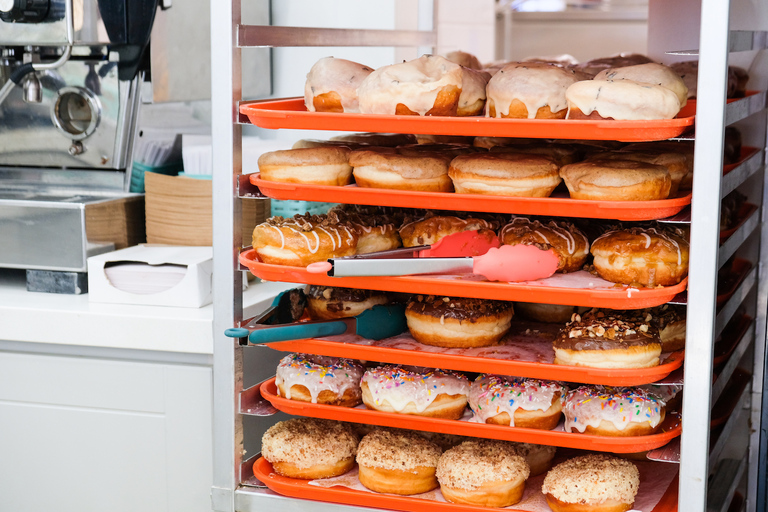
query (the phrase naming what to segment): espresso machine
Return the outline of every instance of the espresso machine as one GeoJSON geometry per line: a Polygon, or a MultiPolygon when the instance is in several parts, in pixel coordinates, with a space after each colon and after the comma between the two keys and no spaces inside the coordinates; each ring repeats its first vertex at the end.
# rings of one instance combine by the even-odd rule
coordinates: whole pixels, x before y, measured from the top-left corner
{"type": "Polygon", "coordinates": [[[160,0],[0,0],[0,268],[26,269],[28,290],[78,294],[87,290],[86,260],[89,256],[140,242],[143,237],[143,195],[129,193],[132,146],[136,130],[142,83],[148,67],[150,31],[160,0]]]}

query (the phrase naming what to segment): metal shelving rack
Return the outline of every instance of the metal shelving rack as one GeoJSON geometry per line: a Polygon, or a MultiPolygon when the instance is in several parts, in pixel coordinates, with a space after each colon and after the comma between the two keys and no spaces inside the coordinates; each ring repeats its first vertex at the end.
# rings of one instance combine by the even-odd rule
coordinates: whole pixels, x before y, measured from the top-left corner
{"type": "MultiPolygon", "coordinates": [[[[761,436],[762,410],[768,300],[768,226],[764,223],[767,194],[765,184],[765,93],[725,108],[726,71],[729,52],[766,48],[765,32],[729,31],[730,5],[720,0],[701,0],[700,55],[693,205],[690,211],[691,255],[684,389],[693,390],[685,393],[681,451],[679,511],[725,511],[746,473],[748,486],[745,510],[765,510],[765,436],[761,436]],[[722,179],[723,127],[753,115],[761,116],[762,151],[722,179]],[[719,243],[720,200],[738,186],[749,187],[752,201],[760,202],[760,209],[721,247],[719,243]],[[712,385],[714,341],[743,302],[756,321],[724,366],[717,381],[712,385]],[[752,383],[739,398],[737,407],[714,440],[710,427],[711,405],[722,394],[729,377],[738,366],[750,365],[752,383]],[[747,255],[755,265],[729,302],[717,312],[715,300],[718,270],[733,253],[747,255]]],[[[419,31],[358,30],[241,26],[240,0],[212,2],[212,109],[213,155],[216,171],[213,184],[214,304],[214,456],[212,500],[214,511],[229,512],[314,510],[324,512],[364,509],[348,506],[286,498],[262,488],[249,486],[250,461],[243,461],[243,428],[241,403],[253,398],[254,390],[243,390],[243,348],[222,333],[242,320],[241,273],[237,258],[242,244],[239,218],[246,181],[242,179],[241,128],[238,106],[241,99],[241,46],[355,46],[436,47],[437,0],[419,0],[419,31]]],[[[678,4],[690,5],[697,0],[684,0],[678,4]]]]}

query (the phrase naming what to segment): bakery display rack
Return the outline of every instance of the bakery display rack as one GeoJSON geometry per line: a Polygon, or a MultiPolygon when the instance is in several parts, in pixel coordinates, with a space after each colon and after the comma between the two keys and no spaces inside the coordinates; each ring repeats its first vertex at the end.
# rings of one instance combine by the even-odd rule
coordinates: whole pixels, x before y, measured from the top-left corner
{"type": "MultiPolygon", "coordinates": [[[[243,350],[263,350],[242,347],[222,333],[243,321],[241,270],[248,267],[263,277],[308,283],[301,269],[270,268],[245,252],[238,218],[242,198],[255,196],[397,206],[425,206],[430,199],[451,203],[450,209],[629,220],[657,219],[692,226],[691,260],[687,294],[665,295],[673,290],[605,291],[637,301],[625,307],[638,307],[645,292],[663,294],[652,299],[655,304],[667,301],[687,304],[689,321],[684,367],[684,398],[680,444],[679,487],[676,479],[652,512],[727,510],[738,488],[744,490],[746,511],[765,510],[765,447],[760,428],[748,429],[748,424],[760,425],[768,291],[762,269],[768,265],[766,227],[761,221],[765,199],[765,115],[765,93],[756,91],[726,105],[723,79],[729,52],[764,49],[767,37],[761,32],[728,31],[730,3],[717,0],[682,0],[673,7],[660,0],[650,0],[650,22],[656,33],[673,34],[678,30],[672,8],[701,13],[697,29],[708,36],[699,43],[699,97],[677,119],[641,126],[612,121],[517,121],[488,119],[432,118],[307,113],[296,99],[244,102],[239,90],[241,46],[385,46],[435,48],[437,1],[419,0],[419,12],[425,15],[415,31],[383,31],[243,26],[240,17],[240,0],[228,0],[212,8],[213,114],[214,159],[220,172],[214,178],[214,454],[212,501],[215,512],[247,512],[270,509],[280,512],[306,507],[322,512],[338,512],[358,506],[400,510],[468,509],[456,505],[345,490],[341,487],[316,488],[304,482],[274,476],[265,460],[243,450],[244,437],[249,435],[244,416],[270,415],[280,408],[299,415],[330,414],[339,419],[338,409],[320,412],[321,407],[280,399],[270,381],[245,389],[243,350]],[[561,196],[535,202],[451,194],[430,196],[346,187],[305,187],[266,183],[255,176],[243,177],[241,143],[244,110],[252,123],[269,128],[296,128],[364,131],[622,140],[689,139],[695,123],[695,170],[692,196],[668,200],[682,204],[644,205],[606,213],[605,205],[579,204],[561,196]],[[749,202],[755,206],[721,241],[718,216],[711,213],[725,195],[738,188],[749,193],[749,202]],[[722,127],[748,118],[756,134],[749,136],[738,163],[722,167],[722,127]],[[734,255],[752,264],[718,309],[716,303],[718,270],[734,255]],[[709,403],[729,398],[733,410],[715,432],[709,423],[716,416],[709,403]],[[751,368],[732,398],[731,385],[746,364],[751,368]],[[714,363],[718,365],[718,378],[712,383],[714,363]]],[[[507,299],[522,285],[411,277],[385,279],[387,289],[429,285],[446,294],[491,297],[498,287],[507,299]]],[[[531,434],[519,429],[474,424],[466,427],[471,435],[493,437],[498,428],[523,440],[559,435],[546,443],[567,446],[566,433],[531,434]]],[[[348,355],[364,347],[337,347],[340,343],[324,340],[292,340],[309,352],[348,355]]],[[[358,409],[343,412],[371,424],[392,424],[404,418],[358,409]]],[[[527,301],[566,303],[562,289],[527,301]]],[[[649,52],[676,47],[670,38],[659,38],[649,52]]],[[[439,422],[432,419],[416,428],[437,431],[439,422]]],[[[603,305],[580,296],[573,304],[603,305]]],[[[394,361],[407,355],[392,351],[384,356],[394,361]]],[[[678,355],[665,360],[664,364],[679,363],[678,355]]],[[[627,444],[605,451],[629,451],[627,444]]],[[[765,79],[768,70],[756,70],[765,79]]]]}

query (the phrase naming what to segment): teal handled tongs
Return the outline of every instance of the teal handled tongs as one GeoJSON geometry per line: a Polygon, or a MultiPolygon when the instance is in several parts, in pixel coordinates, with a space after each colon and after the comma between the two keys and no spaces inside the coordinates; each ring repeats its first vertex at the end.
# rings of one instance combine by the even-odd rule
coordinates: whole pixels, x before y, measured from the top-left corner
{"type": "Polygon", "coordinates": [[[405,331],[407,327],[404,313],[406,307],[402,304],[377,305],[354,317],[330,320],[298,322],[295,314],[291,315],[291,310],[297,310],[297,301],[304,299],[301,289],[291,289],[283,292],[277,296],[270,307],[262,314],[244,322],[242,327],[226,329],[225,336],[247,340],[248,344],[259,345],[275,342],[347,334],[356,334],[367,339],[377,340],[397,335],[405,331]]]}

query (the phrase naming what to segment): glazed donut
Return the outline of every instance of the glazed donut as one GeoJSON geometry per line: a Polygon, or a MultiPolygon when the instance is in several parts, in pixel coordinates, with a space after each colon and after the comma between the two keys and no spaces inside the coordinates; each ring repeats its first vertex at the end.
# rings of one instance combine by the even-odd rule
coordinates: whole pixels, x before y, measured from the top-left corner
{"type": "Polygon", "coordinates": [[[486,87],[491,77],[490,73],[466,67],[462,67],[462,88],[458,103],[457,116],[475,116],[483,113],[486,101],[486,87]]]}
{"type": "Polygon", "coordinates": [[[676,94],[681,108],[687,103],[687,96],[688,90],[684,82],[681,78],[672,68],[656,63],[646,63],[629,66],[609,68],[601,71],[594,78],[594,80],[628,80],[641,83],[652,84],[657,84],[670,90],[676,94]]]}
{"type": "Polygon", "coordinates": [[[469,383],[466,377],[457,373],[436,369],[409,369],[394,365],[387,365],[365,370],[361,383],[363,404],[369,409],[394,413],[452,419],[458,419],[463,416],[469,391],[469,383]]]}
{"type": "Polygon", "coordinates": [[[566,90],[566,97],[568,105],[567,119],[628,120],[648,120],[671,119],[677,115],[681,107],[677,96],[673,91],[659,85],[636,82],[629,80],[585,80],[573,84],[566,90]]]}
{"type": "Polygon", "coordinates": [[[642,388],[617,388],[584,385],[569,391],[566,396],[563,407],[565,418],[565,431],[617,437],[649,435],[658,431],[665,417],[665,404],[661,399],[650,395],[642,388]]]}
{"type": "MultiPolygon", "coordinates": [[[[687,98],[691,99],[697,97],[698,67],[698,61],[686,61],[669,64],[670,66],[683,80],[688,90],[687,98]]],[[[743,97],[746,92],[746,86],[749,76],[746,70],[735,66],[728,66],[727,86],[726,93],[728,98],[736,98],[743,97]]]]}
{"type": "Polygon", "coordinates": [[[512,303],[496,300],[417,295],[410,300],[406,308],[405,314],[408,327],[415,340],[426,345],[456,348],[483,347],[496,344],[510,328],[514,312],[512,303]]]}
{"type": "Polygon", "coordinates": [[[473,421],[516,427],[550,430],[556,427],[560,420],[564,395],[567,389],[558,382],[486,374],[478,377],[470,386],[469,405],[474,413],[473,421]]]}
{"type": "Polygon", "coordinates": [[[541,490],[553,512],[625,512],[632,509],[639,487],[639,472],[636,466],[630,461],[606,454],[591,454],[570,459],[557,465],[548,472],[544,480],[541,490]]]}
{"type": "Polygon", "coordinates": [[[451,161],[448,174],[457,193],[467,193],[521,197],[548,197],[561,181],[558,171],[558,166],[548,157],[518,152],[499,152],[495,153],[477,153],[458,156],[451,161]]]}
{"type": "Polygon", "coordinates": [[[367,114],[456,116],[462,84],[462,67],[440,56],[424,55],[418,59],[407,62],[380,67],[363,80],[358,89],[358,95],[361,113],[367,114]]]}
{"type": "Polygon", "coordinates": [[[305,106],[309,112],[359,112],[357,89],[364,79],[373,72],[373,69],[358,63],[343,59],[328,57],[319,60],[314,64],[307,75],[304,90],[305,106]]]}
{"type": "Polygon", "coordinates": [[[629,159],[600,159],[596,158],[587,161],[566,165],[560,169],[560,174],[569,190],[570,197],[576,199],[612,201],[642,201],[664,199],[669,198],[672,182],[668,169],[662,166],[629,159]]]}
{"type": "Polygon", "coordinates": [[[498,222],[475,217],[462,218],[448,215],[434,215],[404,223],[398,230],[404,247],[412,247],[424,245],[431,245],[448,235],[465,231],[479,230],[483,232],[494,231],[498,229],[498,222]]]}
{"type": "Polygon", "coordinates": [[[531,477],[543,474],[551,468],[552,462],[557,450],[556,447],[552,446],[528,443],[521,443],[513,442],[516,452],[525,459],[529,466],[531,477]]]}
{"type": "Polygon", "coordinates": [[[440,448],[417,433],[399,429],[376,429],[365,436],[360,442],[357,453],[360,483],[371,491],[402,495],[411,495],[427,492],[438,487],[436,469],[441,453],[440,448]]]}
{"type": "Polygon", "coordinates": [[[597,74],[601,71],[610,68],[618,68],[637,65],[641,64],[652,63],[653,61],[645,55],[622,53],[613,56],[598,58],[582,63],[573,65],[578,70],[593,76],[597,74]]]}
{"type": "Polygon", "coordinates": [[[558,257],[558,265],[557,272],[566,273],[578,271],[585,265],[589,252],[589,242],[587,238],[575,225],[562,221],[553,221],[543,224],[537,220],[532,221],[523,217],[516,217],[502,228],[499,237],[503,245],[533,245],[543,250],[553,250],[558,257]]]}
{"type": "Polygon", "coordinates": [[[368,150],[359,150],[351,153],[349,160],[357,185],[361,187],[438,192],[453,192],[453,183],[448,175],[448,168],[451,158],[436,152],[415,152],[407,154],[400,152],[388,152],[368,150]]]}
{"type": "Polygon", "coordinates": [[[581,159],[577,147],[571,144],[545,143],[528,143],[508,144],[500,143],[490,148],[491,153],[502,152],[513,152],[544,156],[549,158],[555,162],[559,167],[576,162],[581,159]]]}
{"type": "Polygon", "coordinates": [[[567,111],[566,90],[578,80],[574,72],[552,64],[511,62],[492,77],[488,83],[486,116],[494,118],[547,119],[564,119],[567,111]]]}
{"type": "Polygon", "coordinates": [[[648,323],[639,322],[634,318],[617,314],[607,310],[593,310],[582,315],[574,314],[571,321],[561,331],[553,343],[555,354],[554,364],[603,368],[645,368],[659,365],[661,346],[657,329],[648,323]]]}
{"type": "Polygon", "coordinates": [[[315,262],[325,261],[329,258],[355,255],[359,234],[353,226],[347,224],[330,222],[326,216],[306,215],[296,215],[292,218],[272,217],[254,228],[252,244],[260,260],[265,263],[282,265],[305,266],[315,262]]]}
{"type": "Polygon", "coordinates": [[[602,162],[609,161],[627,160],[662,166],[666,169],[670,177],[671,183],[668,198],[676,197],[681,183],[684,178],[688,173],[688,169],[685,155],[679,153],[655,151],[649,151],[645,152],[630,150],[621,150],[617,152],[608,152],[596,154],[587,161],[597,160],[602,162]]]}
{"type": "Polygon", "coordinates": [[[261,452],[263,457],[272,464],[275,473],[289,478],[312,479],[328,478],[341,475],[353,468],[359,439],[351,427],[347,424],[330,420],[302,417],[279,422],[268,429],[263,435],[261,452]]]}
{"type": "Polygon", "coordinates": [[[344,359],[294,353],[286,356],[280,361],[276,371],[276,383],[278,390],[278,395],[291,400],[347,407],[354,407],[362,402],[360,386],[360,382],[363,372],[363,366],[353,361],[344,359]]]}
{"type": "Polygon", "coordinates": [[[411,134],[391,133],[350,133],[352,134],[340,135],[331,137],[331,141],[336,142],[358,144],[379,147],[393,147],[410,144],[415,144],[417,141],[417,137],[411,134]]]}
{"type": "Polygon", "coordinates": [[[401,247],[402,243],[397,228],[400,223],[397,216],[383,212],[371,213],[365,213],[361,210],[357,211],[345,205],[338,205],[327,212],[327,219],[332,223],[352,226],[357,232],[359,237],[356,247],[356,254],[365,254],[393,249],[401,247]]]}
{"type": "Polygon", "coordinates": [[[680,283],[686,276],[688,272],[689,245],[679,230],[673,231],[668,228],[648,228],[634,227],[626,229],[607,232],[592,243],[591,252],[594,257],[593,262],[596,270],[601,277],[612,282],[649,287],[674,285],[680,283]]]}
{"type": "Polygon", "coordinates": [[[282,150],[264,153],[257,159],[261,178],[268,181],[291,183],[299,183],[320,185],[341,186],[351,183],[352,169],[349,163],[350,148],[341,146],[335,147],[328,146],[322,147],[282,150]]]}
{"type": "Polygon", "coordinates": [[[377,305],[389,304],[390,300],[386,292],[371,290],[311,285],[307,293],[307,310],[311,318],[315,320],[323,320],[354,317],[377,305]]]}
{"type": "Polygon", "coordinates": [[[547,323],[565,323],[569,321],[577,307],[572,306],[553,304],[534,303],[522,302],[514,302],[515,312],[531,320],[547,323]]]}
{"type": "Polygon", "coordinates": [[[530,470],[525,458],[518,454],[514,444],[510,442],[481,439],[472,439],[446,451],[440,458],[437,467],[437,476],[443,496],[448,502],[498,508],[509,506],[519,502],[523,494],[526,480],[529,476],[530,470]]]}
{"type": "Polygon", "coordinates": [[[470,53],[465,52],[461,51],[453,51],[446,54],[445,58],[450,61],[457,64],[469,69],[478,70],[482,70],[483,67],[479,60],[476,56],[470,53]]]}

